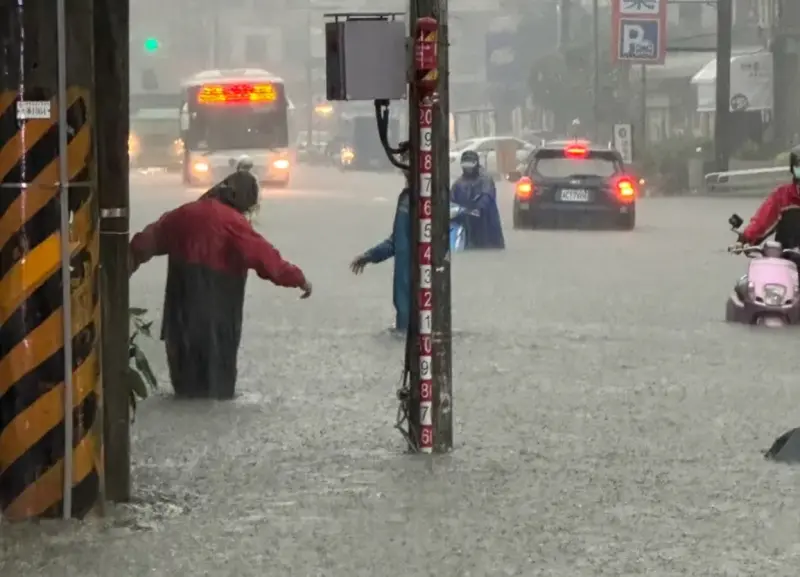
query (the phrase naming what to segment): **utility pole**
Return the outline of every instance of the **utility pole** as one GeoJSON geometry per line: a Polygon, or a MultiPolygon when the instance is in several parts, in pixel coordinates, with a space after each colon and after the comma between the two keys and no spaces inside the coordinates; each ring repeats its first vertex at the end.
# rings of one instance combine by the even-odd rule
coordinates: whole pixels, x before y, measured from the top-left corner
{"type": "Polygon", "coordinates": [[[448,0],[435,0],[434,16],[439,23],[438,46],[438,98],[434,99],[433,128],[432,132],[434,160],[433,187],[433,266],[432,277],[434,306],[433,311],[433,434],[433,449],[435,453],[446,453],[453,449],[452,396],[452,342],[450,244],[450,199],[449,120],[450,116],[449,99],[449,19],[448,0]]]}
{"type": "Polygon", "coordinates": [[[593,121],[594,137],[595,141],[600,141],[600,92],[601,84],[600,80],[601,68],[600,45],[599,22],[599,0],[593,0],[593,12],[592,16],[593,22],[593,51],[594,61],[593,66],[594,70],[593,79],[593,121]]]}
{"type": "Polygon", "coordinates": [[[571,17],[571,0],[559,0],[559,6],[558,10],[559,18],[558,24],[559,28],[558,43],[560,49],[564,54],[570,45],[571,17]]]}
{"type": "Polygon", "coordinates": [[[0,217],[6,225],[0,233],[0,266],[2,314],[0,322],[0,358],[15,369],[0,376],[0,415],[0,461],[7,465],[0,473],[0,512],[9,520],[21,520],[43,517],[82,517],[98,504],[103,487],[102,468],[98,466],[102,451],[100,358],[100,296],[95,289],[98,271],[96,252],[98,220],[94,157],[92,101],[93,71],[92,0],[49,1],[24,0],[0,6],[0,20],[5,24],[4,49],[0,61],[0,217]],[[44,360],[34,363],[29,351],[38,351],[44,360]]]}
{"type": "Polygon", "coordinates": [[[733,9],[732,0],[717,0],[717,44],[716,67],[716,90],[714,144],[716,171],[723,172],[728,170],[731,151],[728,135],[728,128],[730,121],[732,34],[733,20],[733,9]]]}
{"type": "Polygon", "coordinates": [[[313,22],[312,13],[312,4],[309,0],[306,7],[306,24],[308,31],[308,38],[306,44],[306,79],[307,101],[307,144],[310,148],[314,142],[312,138],[314,119],[313,86],[314,85],[313,78],[313,50],[312,46],[313,38],[313,33],[312,28],[313,22]]]}
{"type": "Polygon", "coordinates": [[[416,288],[412,303],[412,337],[409,341],[411,384],[409,408],[410,431],[417,449],[424,453],[448,453],[453,447],[452,413],[451,321],[449,214],[449,83],[447,0],[411,0],[409,14],[415,49],[416,72],[410,86],[409,106],[412,190],[412,237],[415,241],[412,277],[416,288]],[[428,63],[436,63],[432,71],[427,69],[428,63]]]}
{"type": "Polygon", "coordinates": [[[211,39],[211,68],[216,69],[221,68],[220,47],[220,12],[218,0],[209,0],[208,7],[208,13],[207,17],[211,19],[210,33],[211,39]]]}
{"type": "Polygon", "coordinates": [[[647,106],[648,94],[647,69],[647,65],[640,65],[640,118],[639,123],[640,125],[638,146],[636,143],[633,144],[639,147],[640,152],[644,152],[648,145],[648,110],[647,106]]]}
{"type": "Polygon", "coordinates": [[[130,428],[128,335],[129,325],[129,274],[128,251],[129,229],[129,170],[127,146],[129,127],[129,0],[94,0],[94,45],[103,48],[95,51],[95,65],[94,69],[97,171],[100,213],[100,244],[102,308],[104,408],[106,495],[111,501],[124,502],[131,498],[130,428]]]}

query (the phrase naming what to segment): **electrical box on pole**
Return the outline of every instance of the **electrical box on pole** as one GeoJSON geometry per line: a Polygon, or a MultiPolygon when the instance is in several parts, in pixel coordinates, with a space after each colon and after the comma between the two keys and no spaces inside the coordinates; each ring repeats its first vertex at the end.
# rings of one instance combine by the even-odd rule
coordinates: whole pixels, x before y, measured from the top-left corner
{"type": "Polygon", "coordinates": [[[405,98],[407,78],[406,71],[406,40],[405,23],[395,20],[391,14],[332,14],[324,16],[335,19],[325,24],[326,60],[326,96],[328,101],[369,100],[396,100],[405,98]]]}

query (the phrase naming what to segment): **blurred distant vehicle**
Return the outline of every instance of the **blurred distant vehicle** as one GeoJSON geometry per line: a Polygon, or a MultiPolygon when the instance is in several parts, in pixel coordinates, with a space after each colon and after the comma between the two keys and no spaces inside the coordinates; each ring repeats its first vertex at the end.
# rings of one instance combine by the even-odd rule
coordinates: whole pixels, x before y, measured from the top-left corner
{"type": "Polygon", "coordinates": [[[549,142],[539,148],[531,155],[524,169],[509,175],[509,180],[517,184],[513,208],[513,225],[515,229],[525,228],[556,227],[568,224],[609,226],[624,230],[632,230],[635,226],[636,201],[639,193],[635,177],[628,172],[619,153],[615,150],[605,147],[599,147],[584,141],[572,140],[549,142]]]}
{"type": "MultiPolygon", "coordinates": [[[[339,165],[342,170],[360,170],[391,171],[395,169],[389,161],[378,134],[377,123],[374,116],[355,116],[343,123],[342,133],[336,141],[341,144],[338,149],[338,155],[339,165]]],[[[399,129],[398,120],[390,119],[388,129],[388,142],[397,142],[396,135],[399,129]]]]}
{"type": "Polygon", "coordinates": [[[464,151],[471,150],[477,152],[481,160],[481,163],[486,173],[496,177],[499,173],[497,159],[497,148],[501,142],[510,142],[515,152],[517,162],[523,162],[536,147],[529,142],[513,137],[493,136],[469,139],[453,144],[450,149],[450,160],[451,166],[459,163],[461,155],[464,151]]]}
{"type": "Polygon", "coordinates": [[[183,143],[180,137],[179,114],[180,94],[167,94],[149,93],[132,95],[130,103],[130,127],[128,146],[130,163],[132,168],[145,168],[156,167],[179,170],[183,161],[183,143]]]}
{"type": "Polygon", "coordinates": [[[183,179],[186,185],[207,187],[222,180],[234,169],[238,158],[245,155],[253,160],[252,172],[262,184],[281,188],[288,187],[295,158],[289,139],[289,129],[292,107],[282,79],[262,69],[239,69],[235,70],[211,70],[198,73],[183,83],[180,125],[185,146],[183,179]]]}
{"type": "Polygon", "coordinates": [[[327,156],[326,152],[332,137],[330,132],[313,130],[310,144],[307,130],[299,131],[296,143],[297,157],[298,162],[302,162],[310,164],[323,164],[327,163],[327,156]]]}

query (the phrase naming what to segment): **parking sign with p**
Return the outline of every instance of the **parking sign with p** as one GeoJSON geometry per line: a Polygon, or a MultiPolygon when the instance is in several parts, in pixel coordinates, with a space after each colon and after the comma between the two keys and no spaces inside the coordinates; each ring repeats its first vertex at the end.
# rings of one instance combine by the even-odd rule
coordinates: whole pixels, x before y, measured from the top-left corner
{"type": "Polygon", "coordinates": [[[641,64],[663,64],[666,56],[666,3],[662,0],[613,0],[612,12],[614,27],[614,53],[616,61],[624,61],[641,64]]]}

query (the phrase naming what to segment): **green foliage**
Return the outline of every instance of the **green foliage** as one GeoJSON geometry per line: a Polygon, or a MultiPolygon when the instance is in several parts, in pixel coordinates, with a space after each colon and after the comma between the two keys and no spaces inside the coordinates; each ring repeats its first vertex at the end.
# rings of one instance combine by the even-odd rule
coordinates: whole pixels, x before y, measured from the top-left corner
{"type": "Polygon", "coordinates": [[[131,326],[131,334],[129,340],[129,358],[130,364],[128,373],[130,402],[133,416],[134,415],[139,401],[147,398],[150,394],[158,389],[158,383],[156,377],[144,352],[140,347],[137,339],[142,336],[152,338],[151,330],[153,322],[146,319],[147,309],[132,307],[129,311],[131,326]]]}
{"type": "MultiPolygon", "coordinates": [[[[556,118],[556,130],[563,130],[574,118],[589,119],[593,114],[594,66],[595,66],[592,45],[577,45],[564,52],[553,52],[537,60],[532,66],[529,84],[534,101],[543,108],[552,112],[556,118]]],[[[599,104],[603,117],[613,117],[620,112],[616,109],[624,105],[621,99],[617,97],[621,67],[612,67],[610,52],[601,48],[600,61],[600,85],[599,104]]]]}
{"type": "Polygon", "coordinates": [[[713,146],[710,140],[691,137],[677,137],[649,145],[635,163],[636,170],[648,180],[657,183],[665,190],[679,191],[686,190],[689,185],[689,159],[699,159],[705,161],[713,159],[713,146]]]}
{"type": "MultiPolygon", "coordinates": [[[[733,155],[733,157],[741,160],[750,161],[768,161],[773,159],[775,154],[775,147],[764,144],[759,144],[751,140],[747,140],[733,155]]],[[[788,163],[788,154],[787,156],[787,165],[788,163]]]]}

